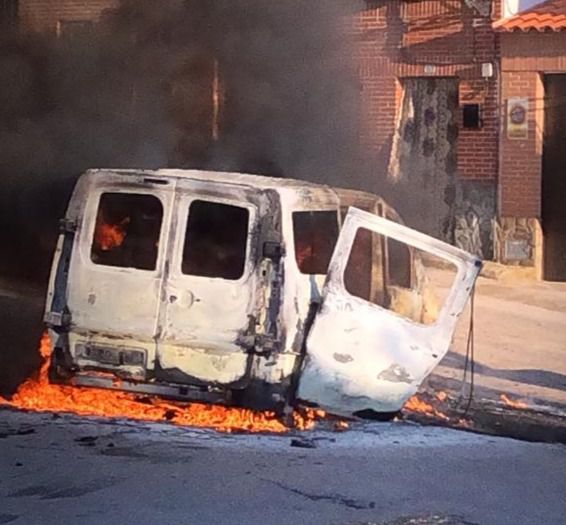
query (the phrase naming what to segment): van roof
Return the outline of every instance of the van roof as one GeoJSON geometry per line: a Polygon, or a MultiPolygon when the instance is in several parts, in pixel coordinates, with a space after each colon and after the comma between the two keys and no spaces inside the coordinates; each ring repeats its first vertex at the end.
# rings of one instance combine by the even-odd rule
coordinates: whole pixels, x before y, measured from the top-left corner
{"type": "Polygon", "coordinates": [[[96,175],[106,173],[112,173],[122,175],[142,175],[152,177],[174,178],[225,183],[253,187],[261,189],[279,188],[283,187],[296,189],[315,188],[331,190],[335,188],[322,184],[318,184],[300,180],[258,175],[247,174],[235,172],[225,172],[191,169],[159,169],[155,170],[139,169],[92,169],[87,172],[96,175]]]}
{"type": "Polygon", "coordinates": [[[95,177],[107,174],[155,177],[156,178],[173,178],[206,182],[212,182],[243,186],[258,189],[284,189],[303,194],[313,192],[319,196],[332,195],[332,199],[337,198],[347,206],[370,207],[377,201],[384,202],[380,197],[372,193],[354,189],[346,189],[333,186],[294,179],[248,174],[236,172],[226,172],[192,169],[159,169],[155,170],[141,169],[120,169],[106,168],[102,169],[91,169],[87,171],[88,175],[95,177]]]}

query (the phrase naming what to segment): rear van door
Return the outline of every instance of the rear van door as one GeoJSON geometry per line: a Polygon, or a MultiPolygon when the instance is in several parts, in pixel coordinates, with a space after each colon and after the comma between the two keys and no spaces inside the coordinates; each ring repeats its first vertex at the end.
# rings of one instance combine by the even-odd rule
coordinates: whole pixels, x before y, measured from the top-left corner
{"type": "Polygon", "coordinates": [[[82,219],[77,229],[70,265],[67,304],[71,316],[70,351],[79,365],[107,365],[111,368],[135,369],[138,376],[142,376],[146,366],[154,360],[158,310],[162,286],[165,255],[163,248],[167,242],[175,190],[175,181],[164,179],[155,180],[132,174],[125,176],[108,174],[100,184],[95,178],[94,187],[89,192],[82,219]]]}
{"type": "Polygon", "coordinates": [[[234,387],[243,386],[247,379],[259,309],[258,247],[260,231],[260,216],[267,213],[267,202],[260,192],[233,185],[191,180],[179,180],[166,274],[159,317],[157,357],[163,379],[194,384],[215,384],[234,387]]]}

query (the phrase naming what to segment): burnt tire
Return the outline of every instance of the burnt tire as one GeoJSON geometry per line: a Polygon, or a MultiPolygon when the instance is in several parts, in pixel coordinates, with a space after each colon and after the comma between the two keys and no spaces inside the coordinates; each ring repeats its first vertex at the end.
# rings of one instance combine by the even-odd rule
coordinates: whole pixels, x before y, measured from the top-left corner
{"type": "Polygon", "coordinates": [[[48,371],[48,378],[51,383],[63,383],[68,381],[74,374],[71,366],[67,363],[67,359],[65,359],[65,353],[64,349],[56,347],[53,352],[50,358],[50,363],[48,371]]]}
{"type": "Polygon", "coordinates": [[[280,416],[285,414],[285,407],[288,406],[288,386],[281,384],[271,384],[260,381],[252,381],[245,389],[232,391],[232,400],[234,405],[239,407],[262,411],[271,411],[280,416]]]}

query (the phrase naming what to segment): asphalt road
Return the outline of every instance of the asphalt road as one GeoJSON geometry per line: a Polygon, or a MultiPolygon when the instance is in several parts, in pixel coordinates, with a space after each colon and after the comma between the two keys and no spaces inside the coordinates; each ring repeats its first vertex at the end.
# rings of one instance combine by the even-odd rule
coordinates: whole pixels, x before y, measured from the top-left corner
{"type": "MultiPolygon", "coordinates": [[[[301,434],[298,439],[315,444],[315,448],[291,447],[292,436],[235,436],[155,424],[102,421],[0,410],[0,524],[50,525],[115,523],[136,525],[173,523],[226,524],[310,524],[341,525],[384,524],[393,525],[566,524],[566,450],[565,446],[530,443],[404,423],[385,424],[367,423],[340,435],[320,432],[301,434]]],[[[0,395],[11,391],[38,366],[37,345],[42,329],[42,293],[0,286],[0,395]]]]}
{"type": "Polygon", "coordinates": [[[566,448],[561,445],[536,444],[403,423],[370,423],[340,434],[319,431],[305,435],[317,448],[294,448],[291,436],[267,436],[223,435],[215,432],[174,427],[170,425],[100,421],[0,410],[0,523],[34,525],[91,524],[110,523],[139,525],[176,523],[264,525],[268,524],[351,525],[373,524],[564,525],[566,514],[566,448]]]}

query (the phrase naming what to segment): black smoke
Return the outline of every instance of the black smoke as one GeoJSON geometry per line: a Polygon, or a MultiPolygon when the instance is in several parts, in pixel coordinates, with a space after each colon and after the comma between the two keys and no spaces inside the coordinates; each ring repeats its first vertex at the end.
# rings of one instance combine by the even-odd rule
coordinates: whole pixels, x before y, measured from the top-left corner
{"type": "Polygon", "coordinates": [[[3,35],[0,45],[0,243],[0,273],[45,280],[55,239],[57,218],[62,215],[76,176],[89,167],[184,167],[246,171],[358,187],[369,186],[358,150],[359,89],[348,28],[348,18],[359,6],[349,0],[163,0],[124,0],[118,9],[104,13],[96,26],[61,33],[3,35]],[[211,138],[211,84],[216,60],[222,90],[218,140],[211,138]]]}

